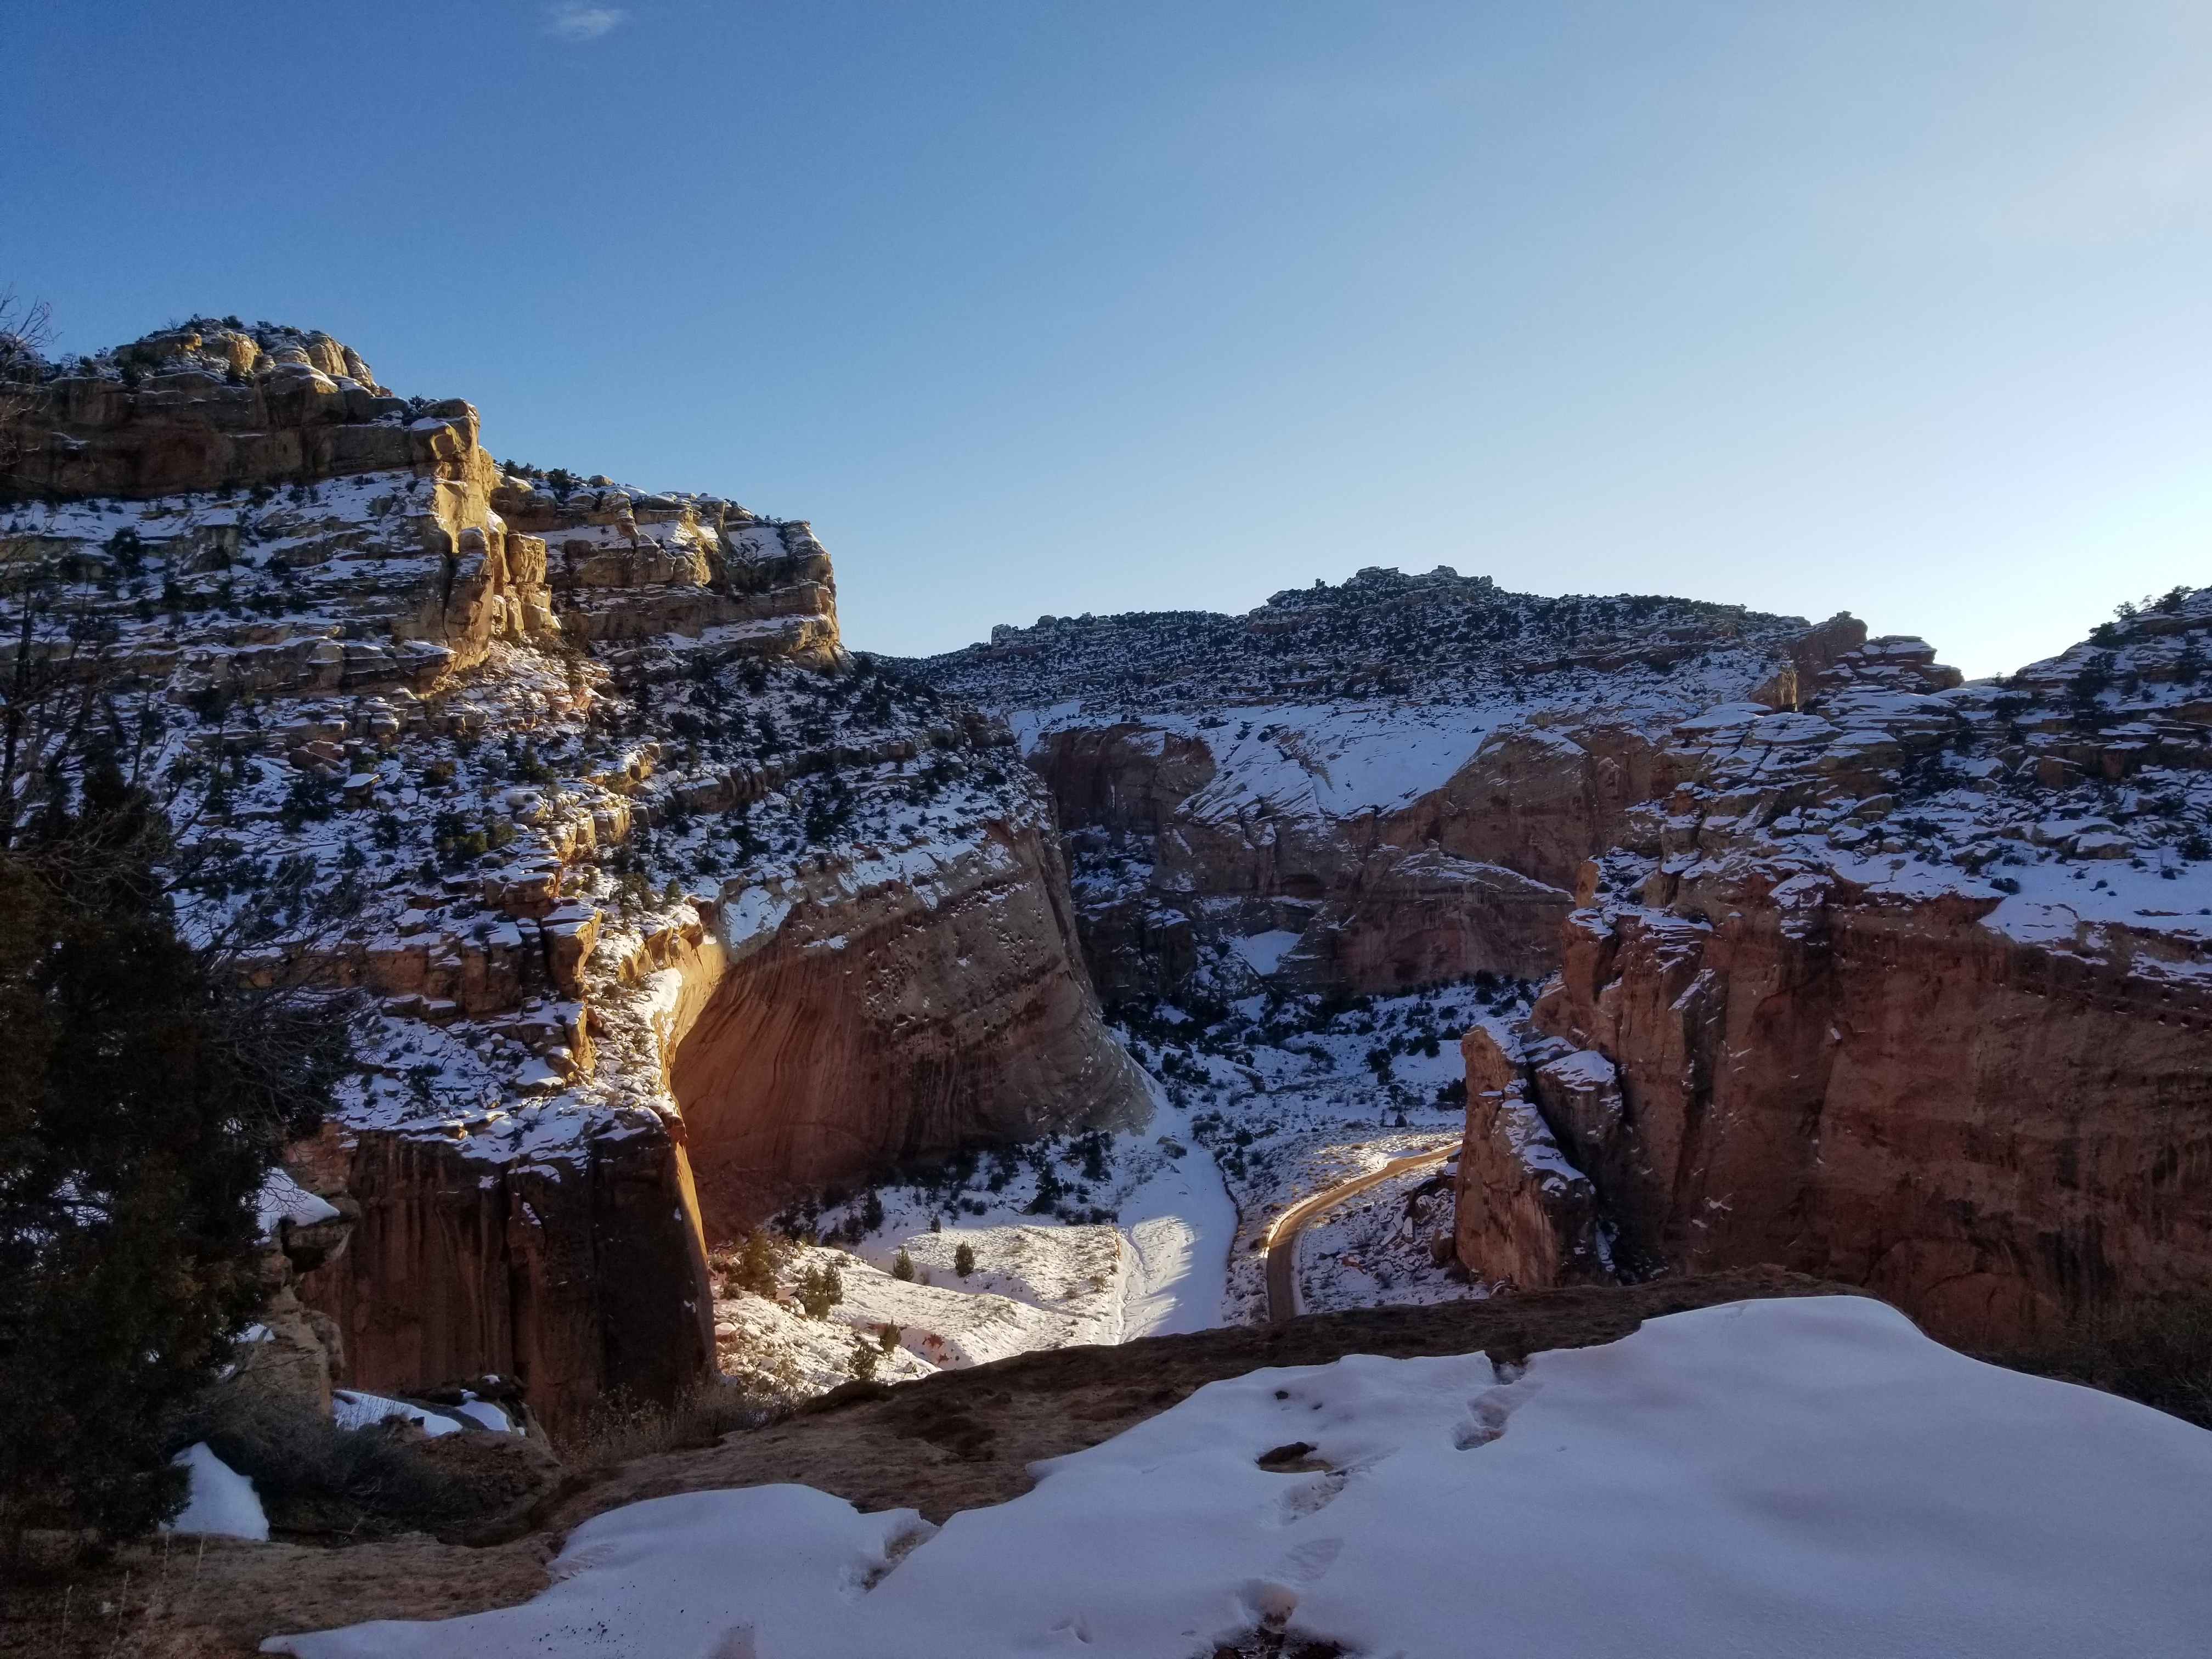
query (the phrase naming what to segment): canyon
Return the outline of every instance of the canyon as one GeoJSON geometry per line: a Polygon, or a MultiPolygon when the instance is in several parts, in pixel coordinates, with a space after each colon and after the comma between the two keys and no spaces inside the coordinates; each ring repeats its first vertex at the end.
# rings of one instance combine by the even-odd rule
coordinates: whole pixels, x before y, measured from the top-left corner
{"type": "Polygon", "coordinates": [[[1563,930],[1560,971],[1521,1028],[1470,1034],[1470,1151],[1463,1179],[1512,1186],[1530,1161],[1504,1123],[1533,1112],[1588,1187],[1555,1181],[1556,1201],[1501,1225],[1480,1202],[1461,1209],[1462,1254],[1510,1272],[1542,1256],[1565,1273],[1697,1271],[1727,1262],[1807,1263],[1893,1301],[1941,1339],[1989,1352],[2046,1348],[2078,1327],[2119,1324],[2212,1290],[2212,903],[2204,840],[2208,714],[2193,666],[2212,630],[2212,592],[2179,592],[2070,652],[1992,685],[1945,686],[1922,660],[1845,657],[1795,715],[1722,708],[1677,732],[1684,778],[1586,878],[1583,905],[1563,930]]]}
{"type": "Polygon", "coordinates": [[[1944,1340],[1984,1352],[2035,1352],[2212,1293],[2212,705],[2204,694],[2212,590],[2178,591],[2103,625],[2075,649],[1999,681],[1966,685],[1923,641],[1660,600],[1550,600],[1499,592],[1485,580],[1368,570],[1339,589],[1283,592],[1243,619],[1167,613],[1041,621],[919,667],[1010,720],[1060,806],[1093,975],[1110,1001],[1197,1011],[1329,1006],[1469,975],[1526,981],[1531,1002],[1478,1017],[1462,1041],[1468,1103],[1449,1249],[1469,1278],[1494,1290],[1621,1281],[1771,1262],[1869,1288],[1944,1340]]]}
{"type": "MultiPolygon", "coordinates": [[[[349,1001],[360,1065],[323,1132],[290,1149],[286,1176],[333,1212],[285,1252],[283,1339],[302,1376],[391,1393],[497,1386],[560,1431],[615,1401],[670,1402],[744,1360],[747,1324],[708,1252],[770,1219],[874,1254],[873,1306],[925,1305],[890,1265],[948,1220],[1017,1249],[1023,1225],[1112,1227],[1111,1206],[1177,1180],[1226,1211],[1222,1317],[1259,1317],[1267,1223],[1310,1184],[1459,1143],[1448,1211],[1425,1184],[1377,1188],[1378,1219],[1345,1223],[1317,1305],[1644,1280],[1769,1265],[1868,1288],[1960,1346],[2020,1352],[2212,1291],[2212,591],[2175,591],[2004,680],[1966,684],[1921,641],[1658,595],[1541,598],[1441,568],[1283,591],[1252,611],[1048,618],[927,661],[872,658],[844,644],[830,556],[805,522],[766,520],[729,501],[493,460],[468,403],[397,398],[330,336],[210,318],[49,369],[11,422],[0,522],[7,648],[87,676],[143,720],[174,792],[173,898],[188,938],[246,939],[241,972],[349,1001]]],[[[1094,1305],[1137,1282],[1125,1236],[1109,1272],[1024,1291],[1023,1331],[1121,1329],[1094,1305]]],[[[966,1337],[915,1333],[902,1365],[949,1363],[966,1337]]]]}

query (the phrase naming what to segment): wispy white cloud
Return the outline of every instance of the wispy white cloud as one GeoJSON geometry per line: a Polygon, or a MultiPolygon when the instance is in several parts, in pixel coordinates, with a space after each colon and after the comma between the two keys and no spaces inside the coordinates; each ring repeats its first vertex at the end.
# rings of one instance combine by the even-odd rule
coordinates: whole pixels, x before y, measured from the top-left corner
{"type": "Polygon", "coordinates": [[[619,8],[586,3],[585,0],[563,0],[550,9],[550,31],[561,39],[572,41],[586,41],[604,36],[627,19],[628,12],[619,8]]]}

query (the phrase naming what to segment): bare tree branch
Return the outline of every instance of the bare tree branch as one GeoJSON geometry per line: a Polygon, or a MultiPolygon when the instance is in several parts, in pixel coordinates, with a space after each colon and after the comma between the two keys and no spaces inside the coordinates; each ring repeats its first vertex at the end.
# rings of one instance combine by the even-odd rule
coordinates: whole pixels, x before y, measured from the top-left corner
{"type": "Polygon", "coordinates": [[[45,362],[44,352],[55,337],[52,310],[47,301],[27,300],[10,288],[0,289],[0,477],[13,476],[23,442],[22,417],[38,396],[39,372],[45,362]]]}

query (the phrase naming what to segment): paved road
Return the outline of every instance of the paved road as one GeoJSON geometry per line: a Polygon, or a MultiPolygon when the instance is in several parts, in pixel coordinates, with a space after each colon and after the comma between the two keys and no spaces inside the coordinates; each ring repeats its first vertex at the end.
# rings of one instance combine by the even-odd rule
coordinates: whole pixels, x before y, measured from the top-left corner
{"type": "Polygon", "coordinates": [[[1267,1289],[1270,1322],[1278,1323],[1298,1312],[1295,1267],[1297,1238],[1307,1224],[1318,1213],[1385,1180],[1423,1167],[1443,1163],[1458,1152],[1455,1145],[1395,1158],[1377,1170],[1324,1189],[1293,1205],[1277,1219],[1267,1233],[1267,1289]]]}

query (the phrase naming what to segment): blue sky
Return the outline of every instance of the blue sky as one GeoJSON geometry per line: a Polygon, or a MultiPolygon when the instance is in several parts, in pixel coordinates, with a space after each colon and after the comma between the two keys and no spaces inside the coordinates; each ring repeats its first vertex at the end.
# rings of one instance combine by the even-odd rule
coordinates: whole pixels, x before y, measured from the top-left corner
{"type": "Polygon", "coordinates": [[[1251,0],[687,0],[274,5],[73,3],[11,9],[0,125],[0,282],[52,300],[66,349],[93,349],[199,310],[324,327],[357,347],[396,390],[475,400],[495,453],[660,487],[708,489],[814,525],[836,556],[848,640],[865,649],[939,651],[1045,612],[1245,606],[1368,564],[1455,568],[1535,592],[1670,592],[1926,635],[1971,674],[1998,672],[2069,643],[2119,602],[2212,573],[2212,6],[2136,0],[1523,0],[1518,3],[1251,0]]]}

